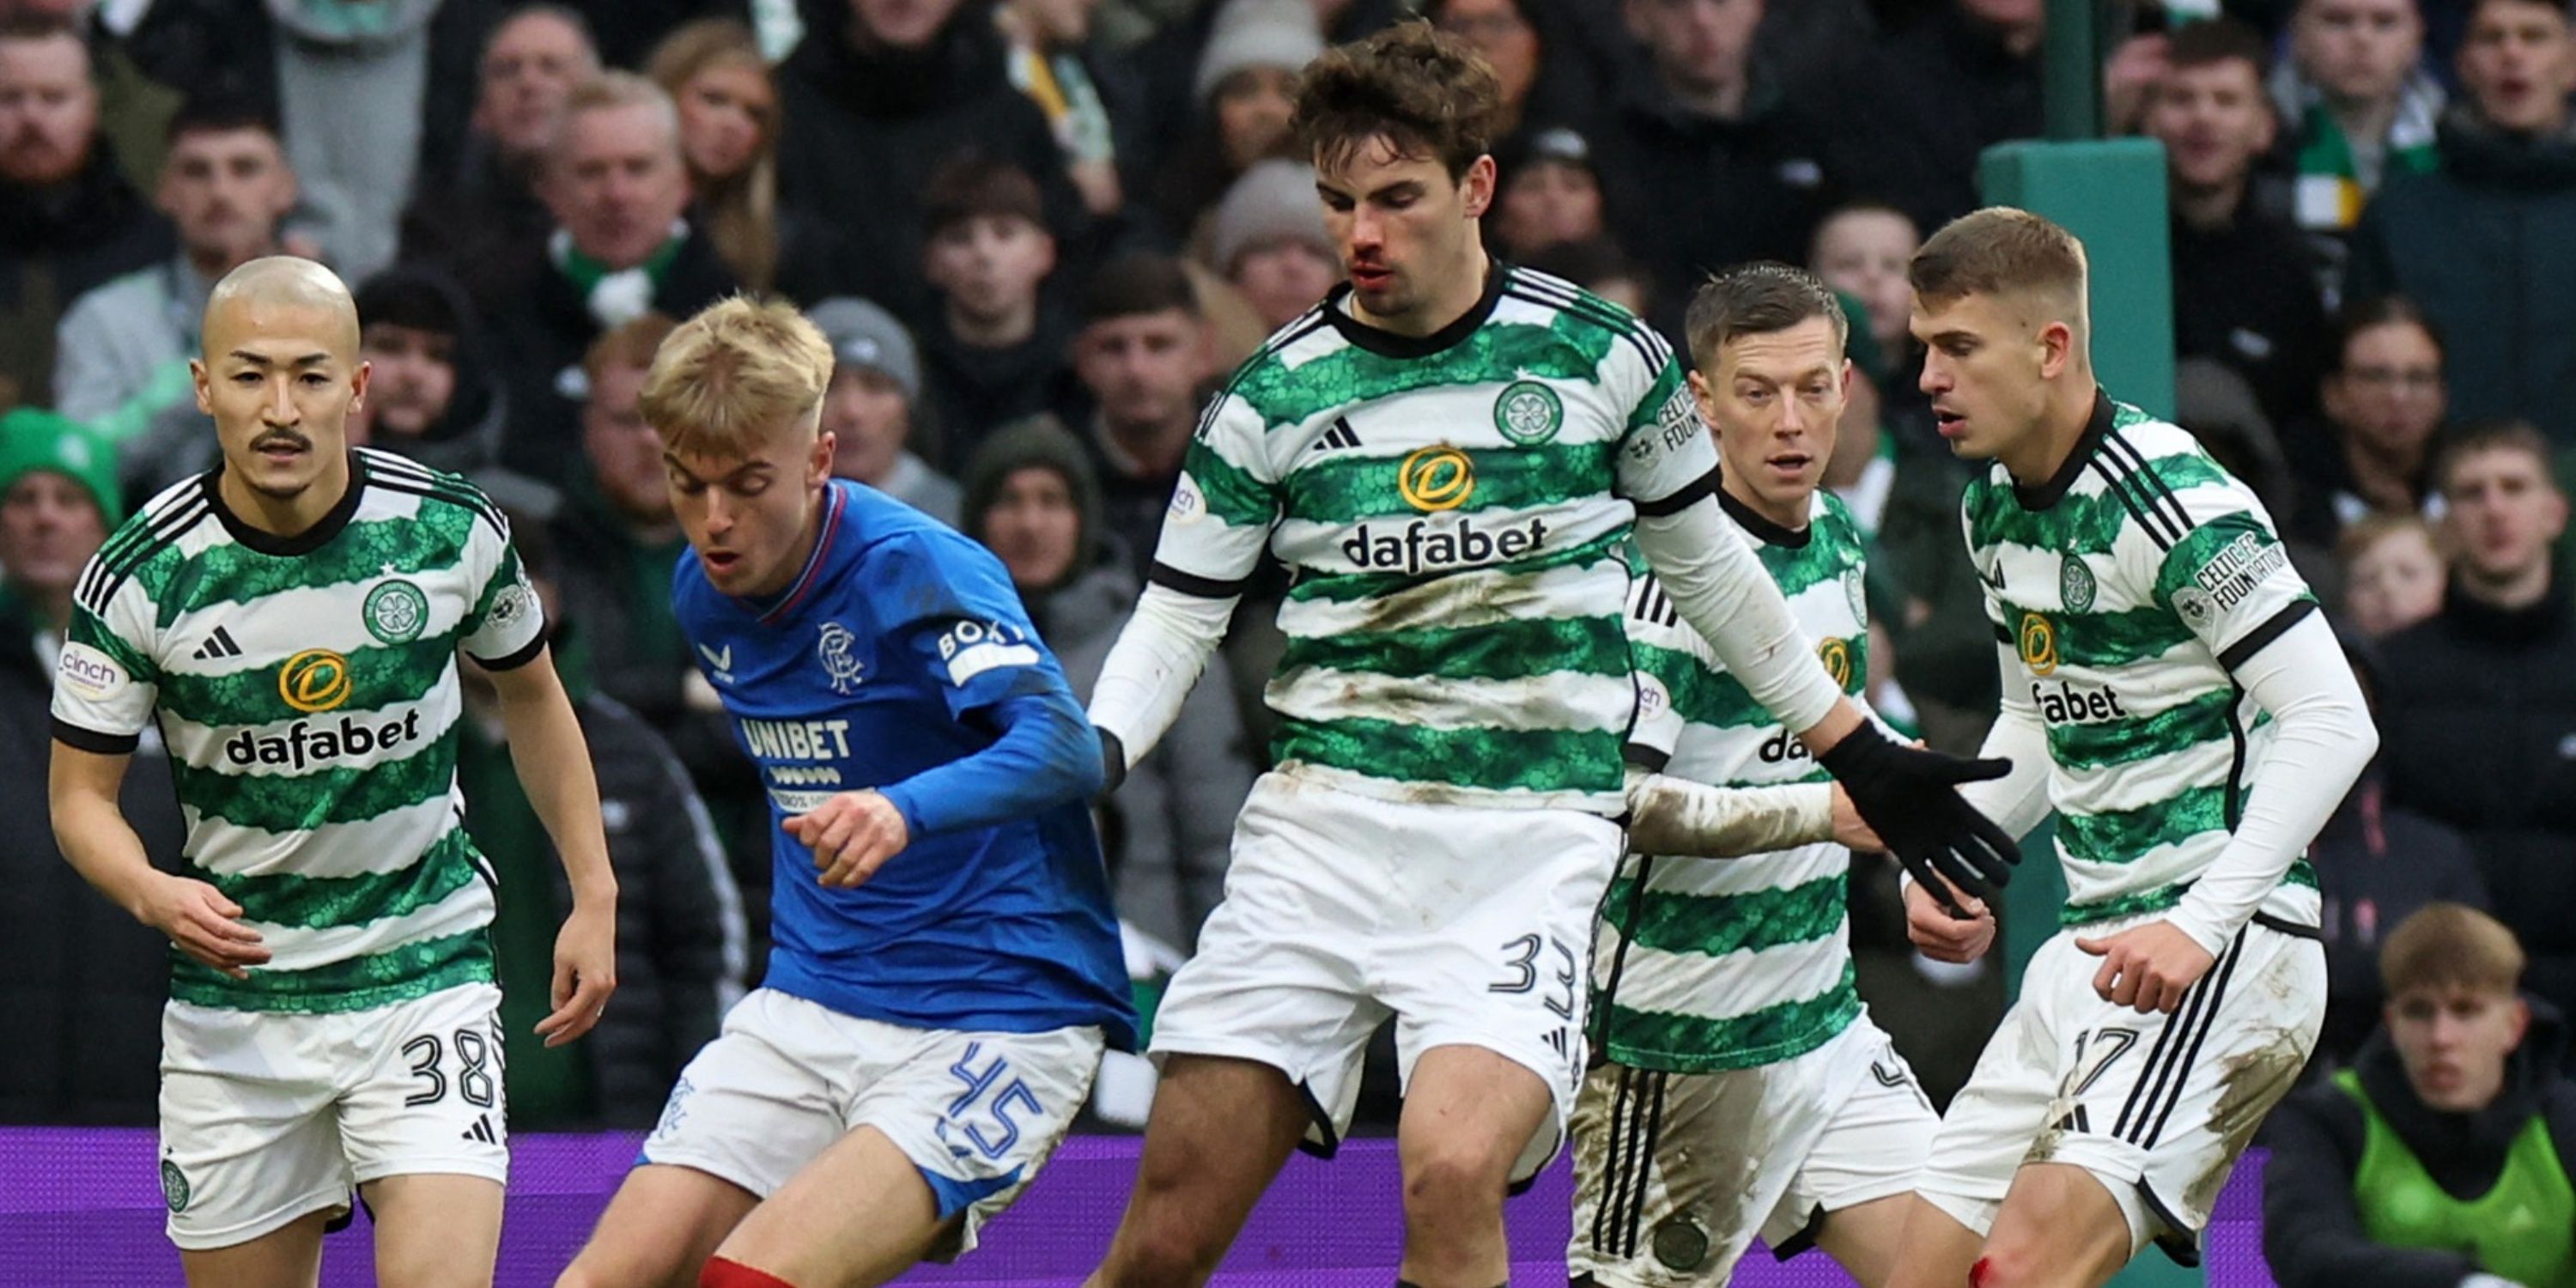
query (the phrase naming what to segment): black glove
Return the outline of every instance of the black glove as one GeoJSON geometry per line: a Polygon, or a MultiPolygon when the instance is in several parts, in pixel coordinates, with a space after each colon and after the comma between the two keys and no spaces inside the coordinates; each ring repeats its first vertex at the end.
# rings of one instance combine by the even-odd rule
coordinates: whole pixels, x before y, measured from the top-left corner
{"type": "Polygon", "coordinates": [[[1842,783],[1856,810],[1892,851],[1909,874],[1955,917],[1968,918],[1957,892],[1963,891],[1993,907],[2020,856],[2018,844],[1991,820],[1965,802],[1956,791],[1957,784],[2001,778],[2011,770],[2010,760],[1967,759],[1899,744],[1866,721],[1819,758],[1819,763],[1842,783]]]}
{"type": "Polygon", "coordinates": [[[1122,741],[1113,733],[1105,728],[1095,726],[1103,759],[1104,771],[1104,783],[1096,799],[1105,798],[1115,792],[1123,782],[1129,767],[1122,741]]]}

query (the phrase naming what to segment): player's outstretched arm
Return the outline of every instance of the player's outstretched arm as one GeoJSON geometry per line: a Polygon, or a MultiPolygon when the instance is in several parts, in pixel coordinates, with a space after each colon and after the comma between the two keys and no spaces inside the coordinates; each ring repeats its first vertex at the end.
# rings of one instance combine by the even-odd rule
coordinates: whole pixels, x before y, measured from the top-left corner
{"type": "Polygon", "coordinates": [[[1108,787],[1114,789],[1134,763],[1144,758],[1170,728],[1230,622],[1238,597],[1193,594],[1159,582],[1148,585],[1105,659],[1087,716],[1096,727],[1108,787]]]}
{"type": "Polygon", "coordinates": [[[247,967],[266,963],[272,957],[258,933],[238,921],[243,909],[209,883],[159,871],[152,865],[140,839],[121,812],[118,795],[131,755],[90,752],[59,741],[53,745],[48,784],[49,807],[58,848],[87,882],[138,920],[160,931],[195,960],[237,978],[246,978],[247,967]]]}
{"type": "Polygon", "coordinates": [[[974,829],[1021,818],[1096,794],[1104,780],[1096,736],[1061,672],[1052,666],[1024,668],[1021,682],[1009,696],[982,708],[1001,732],[994,742],[976,753],[933,768],[884,789],[883,795],[898,809],[913,836],[974,829]]]}
{"type": "Polygon", "coordinates": [[[555,1010],[536,1026],[549,1047],[575,1041],[596,1024],[615,986],[616,883],[607,850],[594,771],[587,744],[547,649],[541,649],[527,662],[489,673],[500,697],[504,729],[520,782],[564,864],[574,904],[557,941],[550,1001],[555,1010]]]}
{"type": "Polygon", "coordinates": [[[1723,664],[1754,697],[1816,753],[1820,764],[1842,782],[1857,810],[1910,871],[1991,902],[2021,857],[2015,839],[1959,796],[1961,784],[2002,777],[2012,766],[2002,761],[1966,760],[1897,743],[1878,730],[1834,684],[1798,628],[1776,586],[1713,498],[1704,497],[1663,514],[1641,514],[1636,528],[1639,545],[1683,618],[1704,635],[1723,664]]]}
{"type": "Polygon", "coordinates": [[[1625,792],[1629,811],[1629,847],[1640,854],[1727,859],[1831,841],[1862,850],[1882,849],[1882,842],[1852,808],[1847,795],[1836,784],[1820,783],[1753,788],[1719,787],[1630,766],[1625,792]]]}

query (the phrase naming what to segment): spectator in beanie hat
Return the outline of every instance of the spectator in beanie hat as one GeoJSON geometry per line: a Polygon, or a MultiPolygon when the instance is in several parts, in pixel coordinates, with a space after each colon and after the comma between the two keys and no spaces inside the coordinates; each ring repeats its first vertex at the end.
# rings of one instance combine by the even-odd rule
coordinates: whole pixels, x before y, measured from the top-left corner
{"type": "Polygon", "coordinates": [[[1538,132],[1514,155],[1503,159],[1493,232],[1499,249],[1508,257],[1522,261],[1548,246],[1604,236],[1601,183],[1590,145],[1581,133],[1561,126],[1538,132]]]}
{"type": "Polygon", "coordinates": [[[933,469],[909,447],[914,435],[928,437],[920,360],[911,335],[893,315],[872,302],[848,296],[820,301],[806,315],[823,333],[834,354],[835,368],[822,408],[822,429],[835,437],[834,475],[865,483],[954,526],[959,520],[959,485],[933,469]]]}
{"type": "Polygon", "coordinates": [[[1193,85],[1197,116],[1190,138],[1170,156],[1154,188],[1154,209],[1169,232],[1187,237],[1229,186],[1261,160],[1295,155],[1289,129],[1291,94],[1298,72],[1326,47],[1308,0],[1224,0],[1197,66],[1193,85]]]}
{"type": "MultiPolygon", "coordinates": [[[[121,517],[109,450],[93,433],[58,414],[29,408],[0,417],[0,780],[28,785],[28,797],[13,803],[9,828],[0,831],[0,914],[13,929],[13,967],[0,982],[0,1006],[25,1027],[0,1050],[0,1120],[16,1123],[150,1123],[156,1101],[160,1016],[166,997],[168,949],[158,935],[92,892],[55,846],[42,790],[52,745],[51,698],[58,656],[72,610],[71,588],[121,517]]],[[[177,854],[184,834],[165,750],[156,736],[137,747],[119,797],[146,853],[165,860],[177,854]]]]}
{"type": "Polygon", "coordinates": [[[1311,166],[1292,161],[1271,159],[1254,166],[1235,182],[1216,212],[1210,241],[1211,265],[1248,299],[1265,327],[1280,328],[1315,305],[1342,277],[1338,254],[1324,223],[1311,166]]]}

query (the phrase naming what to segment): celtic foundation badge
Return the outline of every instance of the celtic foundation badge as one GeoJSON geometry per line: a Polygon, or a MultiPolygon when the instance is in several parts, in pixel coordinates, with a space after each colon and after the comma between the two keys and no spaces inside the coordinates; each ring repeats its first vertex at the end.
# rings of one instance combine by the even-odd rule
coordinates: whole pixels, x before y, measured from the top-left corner
{"type": "Polygon", "coordinates": [[[1494,408],[1494,421],[1497,429],[1507,441],[1519,446],[1532,446],[1552,439],[1562,426],[1564,413],[1561,397],[1544,383],[1523,380],[1512,383],[1498,395],[1494,408]]]}

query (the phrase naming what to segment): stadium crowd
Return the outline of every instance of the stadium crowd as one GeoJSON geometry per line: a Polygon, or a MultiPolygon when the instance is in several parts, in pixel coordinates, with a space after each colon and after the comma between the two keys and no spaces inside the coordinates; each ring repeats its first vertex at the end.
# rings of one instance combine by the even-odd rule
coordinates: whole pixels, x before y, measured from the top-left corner
{"type": "MultiPolygon", "coordinates": [[[[352,435],[472,480],[511,514],[594,756],[621,902],[617,999],[588,1043],[539,1047],[548,945],[568,892],[503,746],[489,693],[471,690],[458,768],[471,832],[498,872],[512,1126],[648,1125],[677,1071],[760,972],[771,865],[763,794],[676,626],[669,587],[682,540],[638,391],[675,321],[738,289],[788,297],[821,327],[838,360],[823,413],[841,474],[891,493],[990,546],[1084,697],[1135,598],[1202,405],[1225,374],[1342,277],[1306,165],[1286,136],[1293,77],[1325,46],[1411,16],[1389,0],[0,0],[0,818],[0,914],[18,948],[1,980],[0,1123],[151,1122],[167,945],[81,884],[44,826],[52,667],[82,567],[143,498],[216,462],[187,366],[211,283],[258,255],[314,256],[352,283],[374,380],[352,435]]],[[[2244,0],[2214,19],[2141,3],[2103,65],[2111,128],[2160,140],[2169,158],[2178,420],[2262,495],[2368,683],[2385,750],[2317,843],[2333,994],[2315,1074],[2354,1066],[2381,1020],[2380,939],[2433,902],[2491,908],[2529,957],[2523,985],[2547,1013],[2576,1007],[2576,607],[2559,575],[2576,416],[2576,37],[2560,0],[2244,0]]],[[[1501,257],[1569,277],[1677,334],[1691,286],[1713,268],[1763,257],[1808,265],[1845,296],[1861,382],[1826,476],[1870,540],[1873,705],[1938,748],[1973,752],[1997,706],[1995,655],[1959,530],[1963,466],[1934,434],[1907,322],[1906,264],[1922,235],[1976,206],[1980,150],[2040,131],[2043,0],[1423,0],[1419,12],[1492,62],[1512,114],[1488,238],[1501,257]]],[[[1223,887],[1230,824],[1266,754],[1262,690],[1282,642],[1252,604],[1168,736],[1098,815],[1141,999],[1183,959],[1223,887]]],[[[1908,947],[1891,864],[1852,883],[1862,989],[1938,1100],[1960,1082],[2003,1004],[2001,967],[1937,965],[1908,947]]],[[[146,742],[124,800],[154,856],[175,861],[182,828],[165,760],[146,742]]],[[[1105,1091],[1100,1119],[1133,1126],[1139,1111],[1105,1091]]]]}

